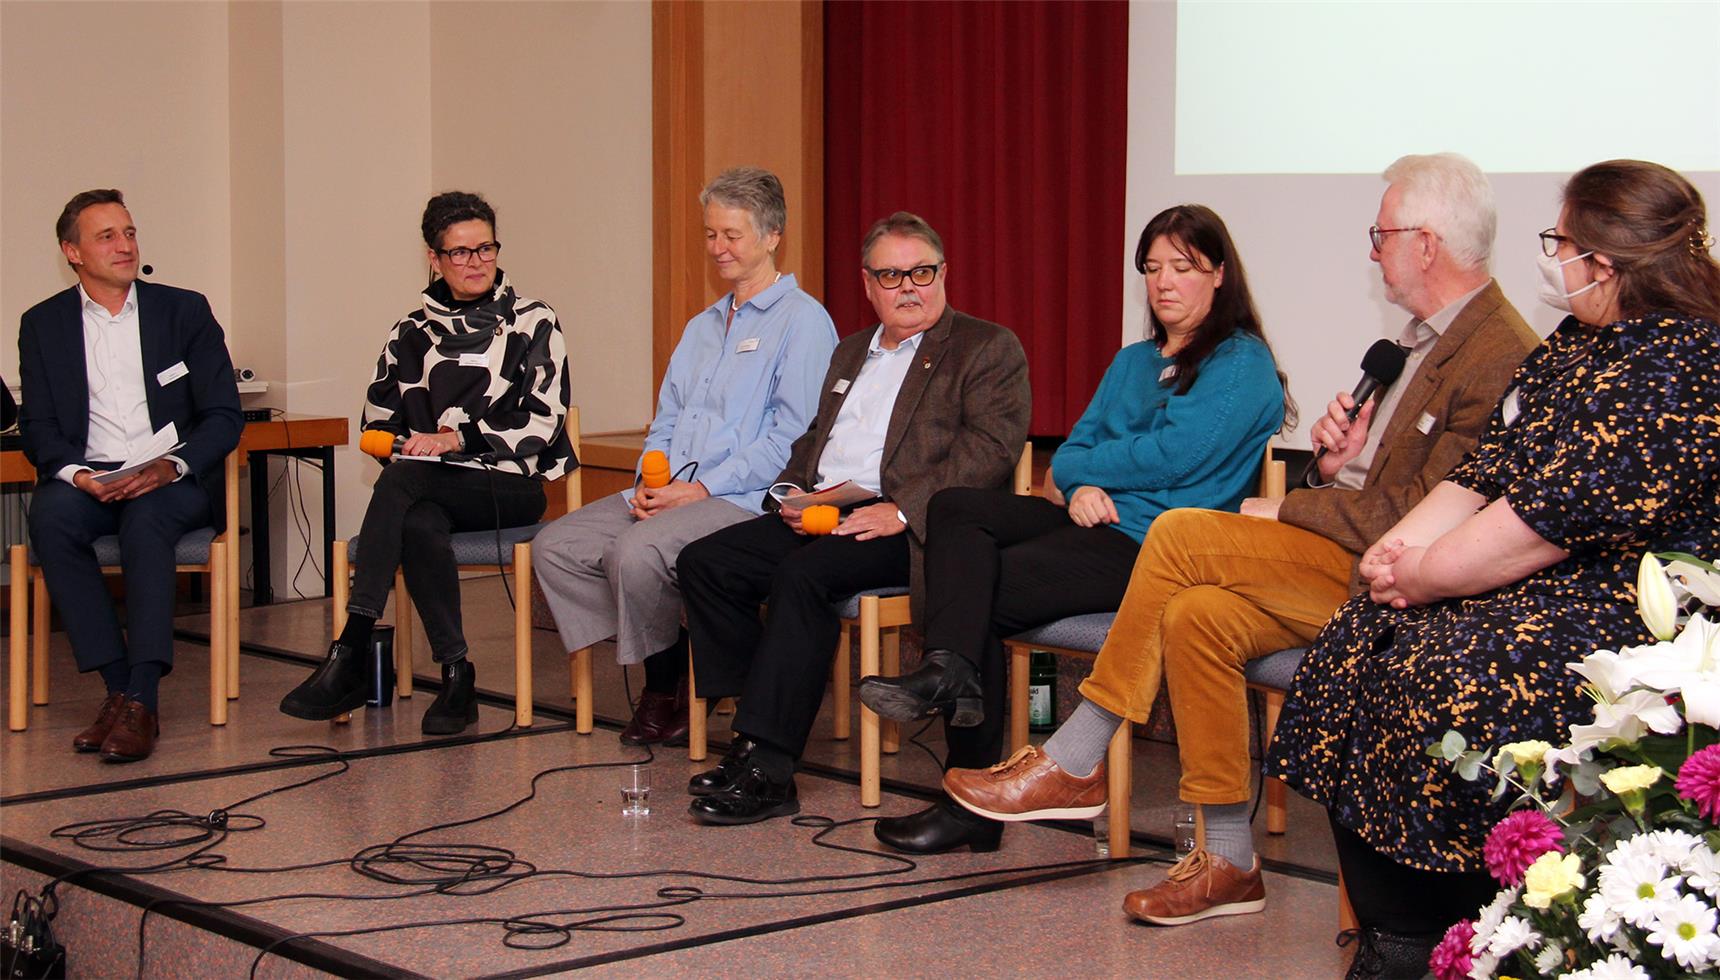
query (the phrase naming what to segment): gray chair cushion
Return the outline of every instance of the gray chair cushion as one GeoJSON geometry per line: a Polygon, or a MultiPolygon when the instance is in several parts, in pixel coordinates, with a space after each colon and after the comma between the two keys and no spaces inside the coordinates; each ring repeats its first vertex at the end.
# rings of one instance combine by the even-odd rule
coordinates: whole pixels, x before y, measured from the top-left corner
{"type": "MultiPolygon", "coordinates": [[[[217,535],[213,528],[205,527],[188,532],[180,538],[175,547],[175,563],[180,565],[203,564],[209,561],[209,547],[217,535]]],[[[93,548],[97,562],[103,566],[119,566],[121,562],[120,540],[116,534],[95,538],[93,548]]],[[[29,560],[31,565],[39,567],[40,559],[32,549],[29,560]]]]}
{"type": "Polygon", "coordinates": [[[1248,683],[1280,690],[1288,690],[1307,648],[1290,648],[1252,660],[1245,665],[1245,677],[1248,683]]]}
{"type": "Polygon", "coordinates": [[[900,587],[887,587],[865,590],[855,594],[835,604],[839,617],[846,619],[857,619],[859,614],[860,597],[870,595],[881,597],[890,597],[906,595],[911,591],[907,586],[900,587]]]}
{"type": "MultiPolygon", "coordinates": [[[[492,565],[511,566],[514,544],[531,540],[539,530],[548,525],[540,523],[533,525],[502,529],[499,533],[491,530],[453,533],[450,537],[456,563],[460,565],[492,565]]],[[[356,565],[359,561],[359,537],[348,540],[348,560],[356,565]]]]}
{"type": "Polygon", "coordinates": [[[1091,653],[1098,653],[1103,646],[1115,618],[1116,612],[1082,614],[1064,618],[1029,630],[1009,638],[1011,642],[1044,647],[1053,647],[1091,653]]]}

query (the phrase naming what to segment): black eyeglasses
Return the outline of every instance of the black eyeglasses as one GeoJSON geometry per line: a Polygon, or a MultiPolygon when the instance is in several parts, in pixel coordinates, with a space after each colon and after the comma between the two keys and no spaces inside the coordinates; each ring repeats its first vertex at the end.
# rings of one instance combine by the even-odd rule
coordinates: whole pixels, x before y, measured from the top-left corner
{"type": "Polygon", "coordinates": [[[1383,249],[1384,237],[1389,234],[1424,230],[1420,227],[1382,228],[1376,225],[1369,228],[1368,233],[1372,248],[1376,251],[1383,249]]]}
{"type": "Polygon", "coordinates": [[[501,247],[500,241],[492,241],[473,247],[457,247],[450,249],[435,249],[436,253],[449,259],[459,265],[469,264],[475,255],[477,260],[486,263],[495,261],[501,247]]]}
{"type": "Polygon", "coordinates": [[[926,287],[934,282],[943,263],[934,264],[922,265],[906,270],[901,270],[892,268],[880,269],[864,268],[882,288],[893,290],[900,287],[904,279],[909,279],[915,286],[926,287]]]}
{"type": "Polygon", "coordinates": [[[1560,243],[1572,243],[1573,247],[1577,247],[1571,238],[1556,233],[1556,228],[1548,228],[1538,234],[1544,254],[1548,257],[1556,257],[1560,243]]]}

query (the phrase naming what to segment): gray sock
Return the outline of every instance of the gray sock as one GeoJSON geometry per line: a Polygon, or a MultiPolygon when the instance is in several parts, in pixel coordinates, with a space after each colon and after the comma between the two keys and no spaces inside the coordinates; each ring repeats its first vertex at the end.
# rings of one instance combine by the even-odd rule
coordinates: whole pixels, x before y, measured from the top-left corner
{"type": "Polygon", "coordinates": [[[1043,752],[1065,772],[1081,777],[1089,776],[1106,756],[1109,743],[1124,719],[1084,698],[1067,720],[1052,735],[1043,746],[1043,752]]]}
{"type": "Polygon", "coordinates": [[[1221,857],[1244,872],[1252,868],[1255,857],[1249,813],[1249,802],[1224,805],[1199,804],[1204,820],[1205,848],[1208,852],[1221,857]]]}

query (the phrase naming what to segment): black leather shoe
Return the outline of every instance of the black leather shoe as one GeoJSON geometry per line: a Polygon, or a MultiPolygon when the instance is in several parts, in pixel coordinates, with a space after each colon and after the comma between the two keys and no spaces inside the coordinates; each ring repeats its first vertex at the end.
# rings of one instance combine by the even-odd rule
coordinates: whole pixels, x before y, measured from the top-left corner
{"type": "Polygon", "coordinates": [[[1418,980],[1427,975],[1429,958],[1441,937],[1435,934],[1413,935],[1391,933],[1373,926],[1341,932],[1336,941],[1340,948],[1355,943],[1358,949],[1346,974],[1346,980],[1418,980]]]}
{"type": "Polygon", "coordinates": [[[975,727],[983,721],[983,693],[976,669],[964,658],[948,650],[934,649],[926,652],[920,666],[912,673],[892,678],[873,675],[861,679],[859,687],[860,700],[881,717],[898,722],[910,722],[945,713],[951,727],[975,727]]]}
{"type": "Polygon", "coordinates": [[[750,824],[773,817],[798,813],[800,809],[796,786],[791,775],[785,783],[776,783],[758,767],[750,765],[733,785],[718,793],[697,798],[690,804],[689,811],[697,819],[707,824],[726,825],[750,824]]]}
{"type": "Polygon", "coordinates": [[[466,658],[442,665],[442,688],[422,718],[422,733],[428,735],[446,735],[457,734],[478,721],[478,703],[475,692],[475,668],[466,658]]]}
{"type": "Polygon", "coordinates": [[[965,846],[973,853],[995,852],[1000,845],[1004,824],[974,815],[950,801],[943,800],[922,811],[904,816],[879,819],[874,826],[875,838],[897,851],[916,854],[940,853],[965,846]]]}
{"type": "Polygon", "coordinates": [[[716,767],[691,777],[688,786],[689,795],[701,797],[722,792],[732,787],[746,771],[748,759],[758,743],[743,736],[736,736],[732,739],[725,755],[716,767]]]}
{"type": "Polygon", "coordinates": [[[337,642],[331,645],[327,658],[308,678],[285,696],[280,703],[281,712],[293,717],[309,720],[327,720],[364,706],[367,696],[366,668],[357,650],[337,642]]]}

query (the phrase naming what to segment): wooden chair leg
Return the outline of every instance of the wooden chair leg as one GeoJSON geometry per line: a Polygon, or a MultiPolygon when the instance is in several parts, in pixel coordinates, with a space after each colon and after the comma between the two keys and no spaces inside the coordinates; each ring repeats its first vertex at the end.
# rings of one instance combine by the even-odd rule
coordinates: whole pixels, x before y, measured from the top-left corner
{"type": "MultiPolygon", "coordinates": [[[[347,606],[350,588],[350,569],[348,543],[344,540],[336,540],[333,545],[333,555],[331,563],[331,624],[333,637],[338,637],[343,630],[347,619],[347,606]]],[[[351,722],[351,713],[342,713],[333,719],[334,724],[346,724],[351,722]]]]}
{"type": "Polygon", "coordinates": [[[23,731],[27,729],[29,686],[28,651],[29,635],[29,572],[26,547],[20,543],[11,546],[8,553],[9,571],[9,610],[11,629],[9,640],[9,675],[8,728],[12,731],[23,731]]]}
{"type": "Polygon", "coordinates": [[[1347,888],[1340,868],[1338,879],[1340,932],[1358,928],[1359,924],[1347,893],[1347,888]]]}
{"type": "MultiPolygon", "coordinates": [[[[225,571],[228,580],[227,603],[228,628],[227,633],[227,695],[230,700],[240,698],[240,633],[239,618],[240,598],[239,535],[235,528],[226,546],[227,560],[225,571]]],[[[227,492],[237,494],[236,485],[227,492]]]]}
{"type": "Polygon", "coordinates": [[[210,722],[212,726],[221,726],[227,723],[228,699],[234,694],[228,672],[229,663],[228,634],[230,621],[226,607],[231,586],[228,576],[226,556],[227,542],[216,540],[209,545],[210,604],[211,608],[209,656],[210,662],[210,722]]]}
{"type": "MultiPolygon", "coordinates": [[[[900,628],[891,628],[882,637],[882,655],[881,676],[895,677],[901,675],[900,640],[900,628]]],[[[899,751],[900,741],[900,723],[882,718],[880,727],[881,739],[881,752],[893,755],[899,751]]]]}
{"type": "MultiPolygon", "coordinates": [[[[881,804],[881,766],[880,717],[862,703],[860,710],[860,737],[861,803],[862,807],[875,808],[881,804]]],[[[878,597],[867,595],[860,598],[860,672],[862,676],[878,674],[880,670],[880,605],[878,597]]]]}
{"type": "Polygon", "coordinates": [[[576,732],[580,734],[590,734],[594,728],[593,683],[592,650],[588,647],[574,652],[571,656],[571,668],[576,716],[576,732]]]}
{"type": "Polygon", "coordinates": [[[515,543],[513,551],[514,599],[514,654],[516,678],[516,726],[523,728],[531,727],[533,720],[533,705],[531,595],[531,559],[529,542],[515,543]]]}
{"type": "MultiPolygon", "coordinates": [[[[1269,834],[1281,835],[1287,832],[1287,788],[1284,782],[1275,778],[1267,778],[1264,784],[1266,819],[1266,828],[1269,834]]],[[[1268,690],[1264,692],[1264,727],[1265,743],[1261,746],[1263,766],[1265,752],[1272,739],[1285,699],[1285,691],[1268,690]]]]}
{"type": "Polygon", "coordinates": [[[410,597],[405,584],[403,573],[397,571],[394,594],[396,610],[395,617],[396,696],[403,699],[412,697],[414,680],[413,671],[413,630],[414,614],[410,597]]]}
{"type": "Polygon", "coordinates": [[[837,741],[848,740],[851,735],[851,629],[848,621],[842,621],[838,643],[832,667],[833,735],[837,741]]]}
{"type": "Polygon", "coordinates": [[[44,706],[49,703],[49,675],[48,652],[51,623],[51,609],[45,576],[39,568],[31,576],[32,581],[33,627],[31,634],[31,701],[33,705],[44,706]]]}
{"type": "Polygon", "coordinates": [[[1109,849],[1111,860],[1129,858],[1131,845],[1130,828],[1130,811],[1132,796],[1132,724],[1125,719],[1111,740],[1107,755],[1107,789],[1109,849]]]}
{"type": "Polygon", "coordinates": [[[689,650],[688,680],[689,714],[689,736],[688,753],[690,761],[703,761],[707,755],[707,714],[705,700],[696,694],[696,679],[691,648],[689,650]]]}
{"type": "Polygon", "coordinates": [[[1030,650],[1025,645],[1011,643],[1006,644],[1009,656],[1010,748],[1011,754],[1027,745],[1029,736],[1030,650]]]}

